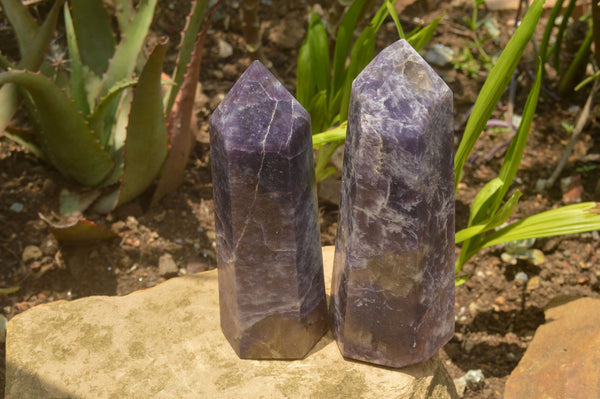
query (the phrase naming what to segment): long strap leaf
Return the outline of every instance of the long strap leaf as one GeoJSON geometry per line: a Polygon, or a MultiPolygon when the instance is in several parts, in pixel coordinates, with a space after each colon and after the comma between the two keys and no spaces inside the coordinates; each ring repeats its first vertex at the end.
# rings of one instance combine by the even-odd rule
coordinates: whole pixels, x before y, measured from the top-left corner
{"type": "Polygon", "coordinates": [[[38,31],[39,27],[27,9],[23,4],[21,0],[0,0],[0,3],[7,18],[13,27],[21,55],[23,55],[34,39],[38,31]]]}
{"type": "Polygon", "coordinates": [[[534,32],[542,12],[544,0],[535,0],[529,9],[520,25],[506,46],[485,82],[479,94],[470,117],[465,128],[464,134],[455,157],[455,187],[458,188],[458,183],[461,177],[464,164],[474,145],[478,139],[511,77],[520,59],[523,52],[534,32]]]}
{"type": "Polygon", "coordinates": [[[78,42],[68,4],[65,3],[64,8],[64,16],[67,44],[69,52],[70,66],[70,83],[71,95],[78,109],[86,116],[91,111],[87,100],[87,93],[85,87],[84,75],[82,63],[80,55],[78,42]]]}
{"type": "Polygon", "coordinates": [[[109,155],[102,150],[99,144],[95,139],[84,118],[75,105],[53,82],[43,76],[25,71],[11,71],[0,74],[0,84],[13,83],[25,88],[31,95],[36,106],[42,128],[40,135],[42,147],[49,160],[58,170],[82,184],[93,186],[99,184],[112,168],[113,163],[109,155]]]}

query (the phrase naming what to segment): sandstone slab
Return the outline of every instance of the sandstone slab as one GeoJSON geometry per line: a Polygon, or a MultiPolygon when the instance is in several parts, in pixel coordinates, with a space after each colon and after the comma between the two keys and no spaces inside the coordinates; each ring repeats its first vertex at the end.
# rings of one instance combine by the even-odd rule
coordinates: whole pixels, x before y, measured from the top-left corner
{"type": "MultiPolygon", "coordinates": [[[[217,270],[196,275],[174,278],[156,287],[121,297],[90,297],[68,302],[62,301],[38,306],[16,316],[8,323],[6,399],[73,398],[81,399],[132,398],[382,398],[441,399],[457,398],[453,383],[437,355],[425,363],[401,369],[391,369],[347,361],[343,359],[330,333],[326,334],[304,360],[290,361],[240,360],[220,331],[219,316],[217,270]]],[[[324,250],[325,275],[330,277],[333,247],[324,250]]]]}
{"type": "Polygon", "coordinates": [[[548,399],[579,399],[600,398],[600,299],[580,298],[561,305],[549,307],[545,312],[546,323],[538,328],[522,359],[510,375],[505,388],[505,399],[539,398],[548,399]]]}

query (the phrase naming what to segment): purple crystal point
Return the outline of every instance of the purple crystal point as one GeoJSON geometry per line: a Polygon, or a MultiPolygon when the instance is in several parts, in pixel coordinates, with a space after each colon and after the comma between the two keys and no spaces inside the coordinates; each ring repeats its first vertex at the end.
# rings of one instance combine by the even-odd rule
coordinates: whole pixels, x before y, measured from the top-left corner
{"type": "Polygon", "coordinates": [[[240,358],[255,359],[297,359],[305,356],[327,330],[327,310],[322,263],[310,121],[310,115],[260,62],[255,61],[244,73],[210,117],[211,162],[214,193],[221,326],[224,334],[240,358]]]}
{"type": "Polygon", "coordinates": [[[348,122],[339,219],[332,285],[333,330],[342,354],[347,357],[392,367],[400,367],[424,361],[436,353],[454,334],[454,194],[452,112],[452,92],[442,80],[405,40],[400,40],[382,51],[353,82],[348,122]]]}

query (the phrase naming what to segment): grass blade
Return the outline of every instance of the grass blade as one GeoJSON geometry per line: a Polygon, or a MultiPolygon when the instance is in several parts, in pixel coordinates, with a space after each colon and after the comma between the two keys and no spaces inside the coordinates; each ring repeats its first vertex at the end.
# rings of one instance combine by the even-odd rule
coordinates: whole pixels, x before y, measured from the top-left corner
{"type": "Polygon", "coordinates": [[[486,237],[483,247],[486,247],[512,241],[533,238],[537,238],[580,233],[596,230],[600,230],[600,203],[594,202],[587,202],[578,204],[570,205],[537,214],[518,221],[503,228],[486,237]]]}
{"type": "Polygon", "coordinates": [[[350,52],[354,30],[365,2],[365,0],[355,0],[352,4],[344,16],[337,33],[333,62],[332,95],[335,95],[340,89],[344,81],[346,61],[350,52]]]}
{"type": "Polygon", "coordinates": [[[528,43],[534,32],[542,12],[544,0],[535,0],[530,7],[523,20],[506,46],[485,82],[474,105],[472,113],[465,128],[464,134],[455,157],[455,187],[458,188],[458,183],[461,177],[464,164],[474,145],[484,128],[491,114],[510,79],[528,43]]]}

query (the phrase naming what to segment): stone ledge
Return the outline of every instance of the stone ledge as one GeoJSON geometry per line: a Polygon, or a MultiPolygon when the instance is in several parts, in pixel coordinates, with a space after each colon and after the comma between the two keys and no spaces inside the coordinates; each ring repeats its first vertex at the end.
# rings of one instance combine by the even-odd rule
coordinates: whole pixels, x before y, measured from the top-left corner
{"type": "MultiPolygon", "coordinates": [[[[69,302],[61,301],[35,307],[13,318],[8,325],[6,359],[6,399],[49,398],[237,398],[241,397],[260,398],[457,398],[453,383],[437,355],[421,364],[397,370],[344,360],[329,332],[315,347],[305,359],[301,361],[256,361],[239,359],[222,334],[219,325],[217,274],[216,270],[195,275],[171,279],[155,287],[120,297],[88,297],[69,302]]],[[[325,276],[330,279],[333,247],[325,247],[324,252],[325,276]]]]}

